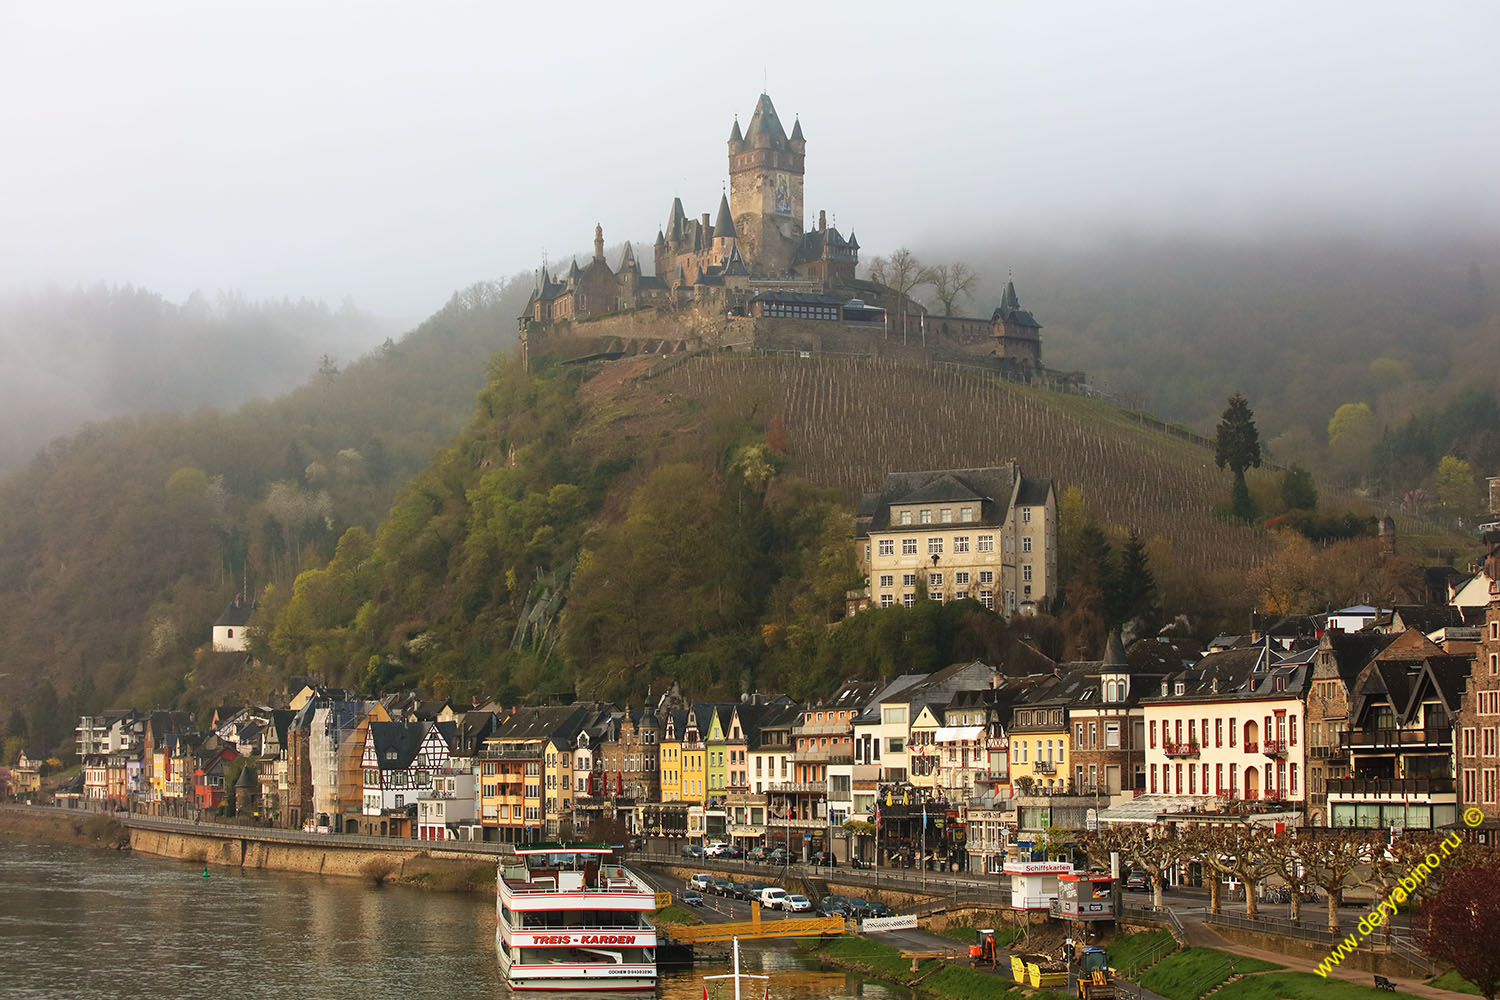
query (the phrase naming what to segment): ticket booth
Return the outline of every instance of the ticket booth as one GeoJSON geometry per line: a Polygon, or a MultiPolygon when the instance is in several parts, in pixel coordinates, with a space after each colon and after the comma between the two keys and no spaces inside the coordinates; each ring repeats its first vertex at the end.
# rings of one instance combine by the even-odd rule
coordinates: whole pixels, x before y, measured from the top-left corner
{"type": "Polygon", "coordinates": [[[1059,878],[1073,873],[1072,865],[1068,862],[1048,861],[1007,861],[1002,870],[1011,877],[1011,904],[1013,909],[1028,911],[1047,911],[1059,896],[1059,878]]]}
{"type": "Polygon", "coordinates": [[[1058,879],[1057,910],[1056,915],[1063,919],[1087,921],[1114,920],[1113,890],[1114,880],[1106,874],[1077,873],[1060,875],[1058,879]]]}

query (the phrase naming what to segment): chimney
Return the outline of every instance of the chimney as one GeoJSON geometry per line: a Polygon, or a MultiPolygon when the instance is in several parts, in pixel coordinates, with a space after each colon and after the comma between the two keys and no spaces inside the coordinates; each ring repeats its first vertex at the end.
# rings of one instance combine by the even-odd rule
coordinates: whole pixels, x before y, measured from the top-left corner
{"type": "Polygon", "coordinates": [[[706,239],[712,231],[712,229],[710,222],[710,214],[706,212],[701,215],[703,231],[706,239]]]}
{"type": "Polygon", "coordinates": [[[818,227],[820,232],[826,232],[827,228],[826,210],[819,210],[818,227]]]}

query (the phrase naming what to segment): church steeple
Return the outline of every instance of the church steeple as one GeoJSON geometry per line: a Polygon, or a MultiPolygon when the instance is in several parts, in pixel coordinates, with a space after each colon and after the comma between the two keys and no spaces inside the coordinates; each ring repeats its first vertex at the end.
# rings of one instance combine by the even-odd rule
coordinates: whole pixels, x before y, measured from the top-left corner
{"type": "Polygon", "coordinates": [[[604,262],[604,240],[602,232],[602,224],[596,224],[596,228],[594,242],[594,261],[599,262],[604,262]]]}

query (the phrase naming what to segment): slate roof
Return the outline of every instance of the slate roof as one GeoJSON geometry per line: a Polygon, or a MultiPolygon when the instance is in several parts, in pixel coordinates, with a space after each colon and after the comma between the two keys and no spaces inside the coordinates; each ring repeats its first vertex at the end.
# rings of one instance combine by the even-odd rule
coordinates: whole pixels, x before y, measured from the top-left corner
{"type": "Polygon", "coordinates": [[[1325,634],[1324,640],[1329,646],[1338,676],[1347,684],[1353,682],[1374,656],[1386,648],[1396,637],[1390,634],[1361,632],[1353,633],[1334,631],[1325,634]]]}
{"type": "Polygon", "coordinates": [[[769,96],[762,92],[745,133],[745,141],[753,148],[766,148],[780,150],[789,150],[788,139],[769,96]]]}
{"type": "Polygon", "coordinates": [[[214,626],[240,627],[247,624],[257,607],[257,602],[235,599],[215,621],[214,626]]]}
{"type": "Polygon", "coordinates": [[[1210,653],[1192,667],[1167,675],[1164,679],[1169,694],[1142,697],[1143,702],[1185,702],[1211,700],[1295,697],[1303,691],[1311,674],[1311,665],[1299,660],[1283,662],[1264,643],[1210,653]],[[1174,694],[1178,683],[1184,684],[1184,694],[1174,694]]]}
{"type": "Polygon", "coordinates": [[[733,223],[727,196],[721,193],[721,200],[713,230],[714,238],[735,238],[736,232],[733,223]]]}
{"type": "Polygon", "coordinates": [[[978,524],[989,526],[1004,525],[1013,498],[1028,505],[1042,505],[1053,488],[1051,479],[1023,476],[1017,464],[1013,463],[987,468],[888,473],[881,491],[862,495],[856,513],[856,536],[863,537],[874,531],[891,529],[890,506],[902,504],[977,501],[980,507],[978,524]]]}
{"type": "Polygon", "coordinates": [[[1431,690],[1450,715],[1456,716],[1460,709],[1463,692],[1473,662],[1470,657],[1444,654],[1422,657],[1385,659],[1381,657],[1372,660],[1362,672],[1354,687],[1350,715],[1351,719],[1362,722],[1369,709],[1383,703],[1391,707],[1399,724],[1403,726],[1422,721],[1422,710],[1426,693],[1431,690]]]}
{"type": "Polygon", "coordinates": [[[405,770],[409,768],[419,749],[426,731],[426,724],[419,722],[370,722],[368,739],[373,743],[378,767],[382,770],[405,770]]]}

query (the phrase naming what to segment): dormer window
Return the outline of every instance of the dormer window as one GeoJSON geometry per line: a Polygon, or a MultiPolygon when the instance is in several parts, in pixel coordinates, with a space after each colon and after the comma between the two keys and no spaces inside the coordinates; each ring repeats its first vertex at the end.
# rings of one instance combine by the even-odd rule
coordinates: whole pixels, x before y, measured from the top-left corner
{"type": "Polygon", "coordinates": [[[1185,694],[1185,683],[1181,681],[1177,681],[1174,688],[1174,693],[1179,696],[1185,694]]]}
{"type": "Polygon", "coordinates": [[[1283,675],[1277,677],[1275,683],[1275,689],[1278,691],[1286,691],[1286,677],[1283,675]]]}

